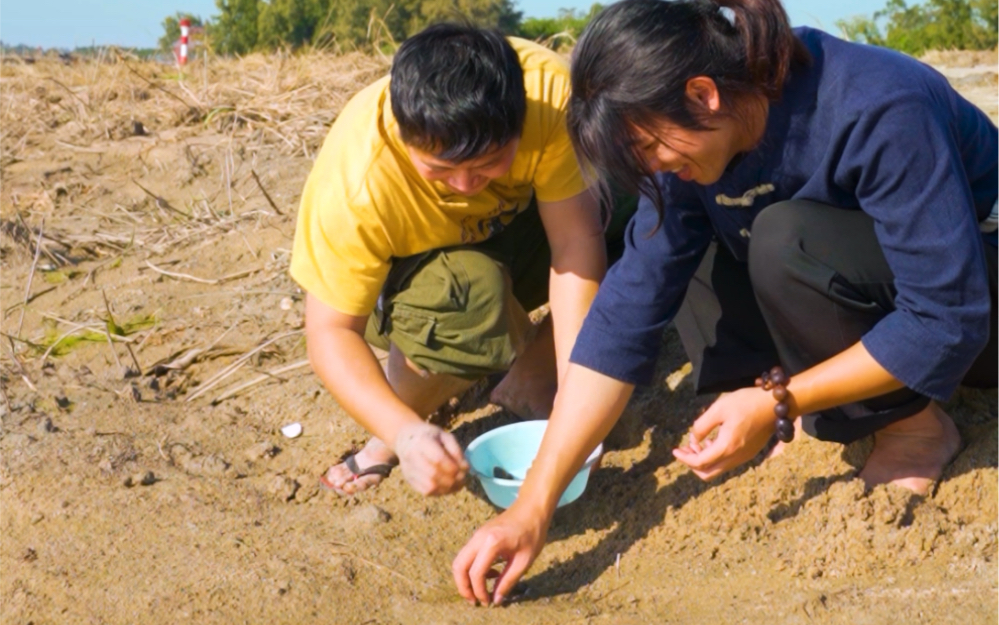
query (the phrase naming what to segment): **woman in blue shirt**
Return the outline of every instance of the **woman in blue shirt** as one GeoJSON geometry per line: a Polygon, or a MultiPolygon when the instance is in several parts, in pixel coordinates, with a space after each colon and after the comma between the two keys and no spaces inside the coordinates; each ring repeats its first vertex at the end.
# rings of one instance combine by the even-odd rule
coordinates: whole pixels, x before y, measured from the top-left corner
{"type": "Polygon", "coordinates": [[[453,562],[458,591],[469,601],[500,601],[540,551],[558,497],[594,446],[610,431],[636,384],[650,381],[664,325],[674,319],[694,368],[694,383],[700,392],[727,391],[694,423],[688,441],[673,454],[706,480],[754,458],[776,431],[785,442],[794,436],[793,424],[822,440],[848,442],[873,433],[876,442],[860,476],[869,485],[889,483],[925,493],[960,448],[960,433],[939,404],[961,384],[996,387],[996,271],[997,129],[986,116],[956,93],[937,72],[901,54],[844,42],[814,29],[791,29],[779,0],[624,0],[606,9],[589,25],[574,51],[569,126],[577,149],[604,181],[644,196],[629,229],[625,257],[609,271],[578,337],[542,446],[514,506],[478,531],[453,562]],[[497,559],[507,562],[491,596],[485,590],[485,574],[497,559]]]}

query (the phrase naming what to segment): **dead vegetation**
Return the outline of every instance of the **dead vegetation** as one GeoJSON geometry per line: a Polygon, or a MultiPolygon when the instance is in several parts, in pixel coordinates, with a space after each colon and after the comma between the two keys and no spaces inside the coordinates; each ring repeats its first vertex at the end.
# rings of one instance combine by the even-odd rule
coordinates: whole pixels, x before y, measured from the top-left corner
{"type": "Polygon", "coordinates": [[[995,70],[999,61],[999,48],[990,50],[930,50],[919,58],[924,62],[939,67],[953,67],[970,68],[982,66],[995,70]]]}
{"type": "MultiPolygon", "coordinates": [[[[93,60],[43,58],[27,64],[16,57],[4,58],[0,96],[0,245],[7,280],[20,272],[9,270],[21,264],[29,268],[16,299],[14,281],[4,281],[4,332],[11,347],[3,356],[21,359],[63,355],[82,342],[105,337],[108,344],[133,342],[144,348],[151,333],[163,330],[158,322],[130,337],[106,329],[111,309],[57,314],[42,309],[28,319],[31,336],[22,336],[25,314],[40,296],[63,297],[57,308],[99,290],[95,276],[135,264],[132,280],[151,275],[214,286],[257,278],[258,283],[273,282],[287,270],[288,249],[272,250],[252,266],[216,275],[176,270],[180,250],[202,247],[233,234],[252,249],[246,234],[272,227],[288,236],[295,205],[290,202],[305,176],[286,181],[272,163],[300,162],[299,172],[314,158],[331,123],[351,95],[387,70],[385,59],[359,54],[252,55],[238,60],[200,56],[181,71],[172,66],[142,61],[110,48],[93,60]]],[[[218,356],[207,343],[186,348],[201,351],[188,365],[218,356]]],[[[129,366],[139,374],[143,371],[134,355],[129,366]]]]}

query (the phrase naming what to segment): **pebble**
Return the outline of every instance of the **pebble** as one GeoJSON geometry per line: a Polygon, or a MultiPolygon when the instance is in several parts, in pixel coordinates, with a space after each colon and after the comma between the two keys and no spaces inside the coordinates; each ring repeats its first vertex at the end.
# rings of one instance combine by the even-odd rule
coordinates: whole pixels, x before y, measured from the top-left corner
{"type": "Polygon", "coordinates": [[[43,436],[49,433],[56,432],[57,430],[50,417],[45,416],[38,422],[37,429],[38,433],[43,436]]]}
{"type": "Polygon", "coordinates": [[[171,449],[171,455],[176,463],[186,472],[193,475],[208,477],[219,477],[225,475],[230,466],[229,462],[217,455],[213,454],[206,456],[196,456],[182,446],[175,444],[171,449]]]}
{"type": "Polygon", "coordinates": [[[280,302],[280,309],[285,311],[291,310],[293,306],[293,302],[292,298],[288,297],[284,297],[280,302]]]}
{"type": "Polygon", "coordinates": [[[281,428],[281,433],[287,438],[296,438],[302,434],[303,428],[301,424],[296,422],[286,425],[281,428]]]}
{"type": "Polygon", "coordinates": [[[372,504],[367,504],[356,507],[350,513],[350,524],[355,527],[362,528],[387,523],[392,519],[391,514],[381,508],[372,504]]]}
{"type": "Polygon", "coordinates": [[[280,451],[278,447],[269,441],[265,441],[253,445],[244,452],[245,457],[250,461],[254,461],[273,458],[280,451]]]}
{"type": "Polygon", "coordinates": [[[148,486],[153,484],[157,481],[153,471],[144,471],[125,478],[124,483],[125,487],[142,486],[148,486]]]}
{"type": "Polygon", "coordinates": [[[269,492],[278,499],[282,501],[289,501],[293,499],[299,487],[298,482],[288,477],[277,475],[271,481],[269,485],[269,492]]]}
{"type": "Polygon", "coordinates": [[[6,434],[5,439],[10,447],[23,447],[28,445],[36,439],[26,434],[18,433],[9,433],[11,434],[6,434]]]}

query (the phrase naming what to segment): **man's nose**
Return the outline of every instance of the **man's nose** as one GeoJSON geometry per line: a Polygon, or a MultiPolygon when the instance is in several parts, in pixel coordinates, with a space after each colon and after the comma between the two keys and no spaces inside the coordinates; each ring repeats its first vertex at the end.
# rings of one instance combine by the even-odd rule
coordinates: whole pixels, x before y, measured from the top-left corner
{"type": "Polygon", "coordinates": [[[474,178],[470,172],[466,171],[457,172],[448,179],[448,184],[457,191],[462,192],[470,192],[474,187],[474,178]]]}

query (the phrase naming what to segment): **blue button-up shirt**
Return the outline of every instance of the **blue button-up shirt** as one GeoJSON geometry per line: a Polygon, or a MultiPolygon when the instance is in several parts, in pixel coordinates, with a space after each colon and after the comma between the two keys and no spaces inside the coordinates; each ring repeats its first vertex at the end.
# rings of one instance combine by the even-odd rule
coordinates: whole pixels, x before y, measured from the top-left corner
{"type": "Polygon", "coordinates": [[[706,186],[683,182],[668,173],[656,177],[667,203],[661,226],[651,200],[643,198],[629,228],[624,257],[608,273],[579,335],[571,361],[629,383],[647,383],[651,378],[664,326],[673,318],[710,241],[716,236],[739,260],[746,261],[754,218],[769,204],[788,199],[810,200],[869,214],[896,283],[896,307],[861,339],[873,358],[908,387],[937,400],[950,396],[988,340],[990,329],[990,292],[985,254],[995,254],[995,233],[983,236],[978,227],[997,203],[999,141],[996,128],[986,115],[955,92],[939,73],[918,61],[891,51],[845,42],[815,29],[795,29],[813,56],[813,64],[792,72],[780,101],[772,104],[761,144],[730,166],[717,183],[706,186]]]}

